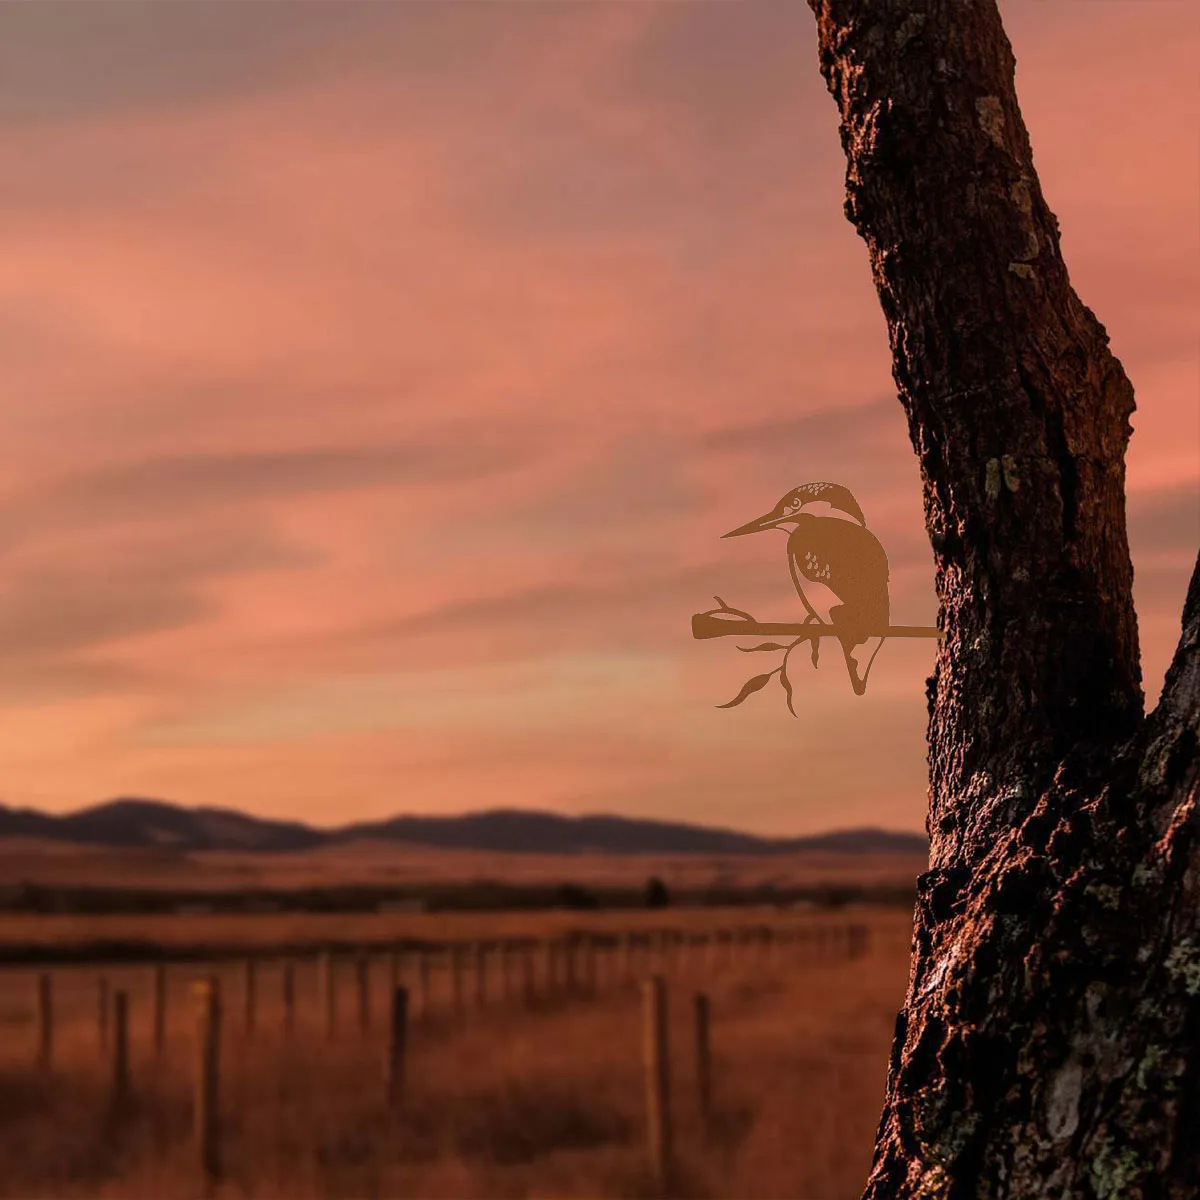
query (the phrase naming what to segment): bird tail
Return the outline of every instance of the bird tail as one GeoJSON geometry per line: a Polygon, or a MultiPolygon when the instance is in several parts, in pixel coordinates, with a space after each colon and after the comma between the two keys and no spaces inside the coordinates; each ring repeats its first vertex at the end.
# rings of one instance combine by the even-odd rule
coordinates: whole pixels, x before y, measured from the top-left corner
{"type": "Polygon", "coordinates": [[[855,694],[860,695],[865,693],[868,677],[875,658],[887,638],[883,635],[871,655],[861,678],[857,674],[856,667],[848,646],[843,645],[844,654],[855,694]]]}
{"type": "Polygon", "coordinates": [[[880,638],[879,642],[869,659],[863,677],[863,681],[864,689],[866,684],[871,668],[876,656],[887,638],[885,636],[880,638]]]}

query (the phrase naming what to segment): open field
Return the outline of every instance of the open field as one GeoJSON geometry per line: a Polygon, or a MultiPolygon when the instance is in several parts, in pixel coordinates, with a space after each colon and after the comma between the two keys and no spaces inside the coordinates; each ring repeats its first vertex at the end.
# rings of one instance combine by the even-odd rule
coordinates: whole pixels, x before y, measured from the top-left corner
{"type": "MultiPolygon", "coordinates": [[[[594,996],[539,993],[533,1007],[501,995],[498,974],[490,976],[482,1007],[469,990],[465,1008],[456,1012],[444,967],[432,982],[428,1010],[412,1016],[405,1096],[397,1112],[387,1109],[382,1078],[390,963],[382,953],[370,961],[367,1028],[360,1026],[355,972],[346,964],[337,979],[337,1029],[329,1038],[314,959],[296,960],[294,1033],[282,1031],[282,962],[264,959],[257,973],[254,1034],[245,1029],[245,975],[239,963],[217,968],[225,1005],[222,1063],[222,1195],[317,1197],[650,1196],[656,1190],[646,1166],[640,998],[608,958],[600,962],[594,996]]],[[[807,928],[802,940],[744,947],[735,953],[634,962],[633,975],[663,968],[671,999],[672,1098],[677,1150],[673,1192],[681,1196],[833,1199],[858,1195],[868,1166],[893,1024],[907,974],[909,918],[904,912],[789,916],[787,926],[807,928]],[[707,1135],[697,1115],[690,998],[701,989],[711,1000],[715,1111],[707,1135]],[[849,919],[870,926],[868,953],[851,959],[838,937],[819,935],[819,928],[844,930],[849,919]]],[[[190,1126],[190,1091],[196,1050],[189,982],[214,968],[190,963],[172,967],[164,1053],[156,1058],[151,1035],[151,971],[145,965],[60,967],[54,973],[55,1042],[49,1071],[34,1067],[36,971],[11,967],[0,973],[0,1162],[0,1195],[29,1197],[90,1195],[170,1198],[199,1194],[190,1126]],[[118,1112],[109,1103],[111,1066],[100,1044],[97,1016],[98,976],[129,995],[132,1099],[118,1112]]],[[[386,923],[387,938],[543,938],[581,925],[580,914],[501,914],[454,919],[417,914],[382,914],[340,923],[338,941],[350,942],[386,923]]],[[[701,931],[743,924],[746,915],[693,911],[644,914],[644,925],[701,931]]],[[[633,929],[633,913],[585,915],[595,930],[633,929]]],[[[242,936],[244,945],[266,947],[281,926],[242,936]]],[[[245,930],[261,919],[241,918],[245,930]]]]}
{"type": "Polygon", "coordinates": [[[826,884],[909,884],[928,865],[925,854],[806,852],[783,854],[710,855],[696,854],[537,854],[440,849],[379,841],[360,841],[294,852],[184,851],[168,847],[111,849],[45,840],[10,838],[0,840],[0,879],[11,885],[134,887],[216,891],[353,886],[394,886],[491,881],[513,885],[570,883],[586,887],[639,887],[651,873],[677,889],[721,886],[748,888],[770,885],[780,888],[826,884]]]}
{"type": "MultiPolygon", "coordinates": [[[[563,936],[573,932],[605,934],[666,928],[695,931],[750,926],[772,928],[820,923],[821,915],[769,907],[740,906],[729,910],[691,908],[577,911],[566,910],[429,913],[425,912],[224,914],[218,913],[126,914],[0,914],[0,953],[12,954],[16,947],[28,952],[30,958],[85,958],[112,957],[203,957],[280,949],[305,954],[320,948],[392,947],[426,942],[563,936]]],[[[854,918],[855,905],[841,910],[841,923],[854,918]]]]}

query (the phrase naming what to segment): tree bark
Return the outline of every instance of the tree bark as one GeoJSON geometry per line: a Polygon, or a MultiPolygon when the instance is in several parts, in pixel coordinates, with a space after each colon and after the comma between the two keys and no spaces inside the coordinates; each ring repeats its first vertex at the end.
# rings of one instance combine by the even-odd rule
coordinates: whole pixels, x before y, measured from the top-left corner
{"type": "Polygon", "coordinates": [[[930,869],[919,881],[910,983],[896,1033],[868,1198],[1173,1197],[1200,1196],[1200,858],[1197,747],[1200,742],[1200,561],[1189,591],[1181,640],[1155,714],[1144,717],[1124,509],[1124,460],[1134,393],[1100,323],[1075,295],[1060,253],[1058,225],[1041,192],[1014,89],[1014,59],[993,0],[809,0],[817,19],[821,69],[840,110],[847,169],[846,213],[865,241],[889,332],[895,381],[920,463],[943,633],[929,685],[930,869]]]}

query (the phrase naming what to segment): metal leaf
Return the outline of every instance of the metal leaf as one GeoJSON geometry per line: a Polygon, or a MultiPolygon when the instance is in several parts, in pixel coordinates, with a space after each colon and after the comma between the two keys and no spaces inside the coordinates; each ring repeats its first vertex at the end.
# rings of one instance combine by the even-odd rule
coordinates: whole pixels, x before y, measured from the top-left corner
{"type": "Polygon", "coordinates": [[[739,693],[734,699],[724,704],[716,705],[717,708],[730,708],[743,702],[748,696],[764,687],[776,672],[773,671],[767,674],[760,675],[748,680],[739,693]]]}
{"type": "Polygon", "coordinates": [[[787,647],[781,644],[773,643],[766,643],[755,646],[745,647],[738,646],[737,649],[742,652],[773,651],[785,650],[787,647]]]}
{"type": "Polygon", "coordinates": [[[794,718],[797,714],[793,705],[793,689],[787,674],[786,667],[786,658],[784,663],[780,669],[780,679],[786,695],[787,706],[794,718]]]}

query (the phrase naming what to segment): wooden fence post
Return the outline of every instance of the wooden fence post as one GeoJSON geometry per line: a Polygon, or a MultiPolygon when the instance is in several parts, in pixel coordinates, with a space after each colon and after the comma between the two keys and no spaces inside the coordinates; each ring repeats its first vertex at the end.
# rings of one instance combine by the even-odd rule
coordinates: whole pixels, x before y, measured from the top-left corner
{"type": "Polygon", "coordinates": [[[47,1070],[51,1067],[53,1058],[53,1025],[54,1021],[52,976],[44,971],[38,976],[37,997],[37,1019],[38,1041],[37,1064],[43,1070],[47,1070]]]}
{"type": "Polygon", "coordinates": [[[580,976],[578,976],[578,951],[581,945],[572,937],[567,937],[563,942],[563,989],[572,1001],[580,991],[580,976]]]}
{"type": "Polygon", "coordinates": [[[109,986],[107,977],[102,975],[97,978],[97,1016],[98,1038],[99,1045],[102,1052],[107,1051],[109,1040],[109,1026],[110,1022],[109,1011],[109,986]]]}
{"type": "Polygon", "coordinates": [[[498,948],[501,1002],[507,1006],[512,997],[512,952],[513,948],[510,942],[506,940],[500,943],[498,948]]]}
{"type": "Polygon", "coordinates": [[[650,1167],[659,1193],[667,1191],[671,1167],[672,1147],[666,986],[662,975],[655,975],[643,982],[644,1060],[648,1151],[650,1167]]]}
{"type": "Polygon", "coordinates": [[[285,1036],[290,1037],[294,1034],[295,1026],[295,969],[293,961],[289,958],[283,963],[281,984],[283,1015],[283,1028],[285,1036]]]}
{"type": "Polygon", "coordinates": [[[456,1017],[462,1018],[465,1012],[463,951],[459,945],[452,945],[449,951],[454,1013],[456,1017]]]}
{"type": "Polygon", "coordinates": [[[126,991],[120,989],[114,994],[113,1021],[112,1069],[112,1101],[114,1108],[121,1108],[129,1098],[130,1088],[130,1079],[128,1057],[128,996],[126,991]]]}
{"type": "Polygon", "coordinates": [[[370,1029],[370,986],[369,957],[365,954],[361,954],[356,961],[356,971],[358,1002],[359,1031],[364,1034],[370,1029]]]}
{"type": "Polygon", "coordinates": [[[559,989],[565,998],[569,999],[573,997],[577,988],[577,972],[576,945],[571,937],[565,936],[558,941],[557,956],[557,976],[559,989]]]}
{"type": "Polygon", "coordinates": [[[484,944],[480,943],[474,947],[474,1000],[476,1008],[483,1009],[487,1003],[487,948],[484,944]]]}
{"type": "Polygon", "coordinates": [[[431,969],[428,951],[423,947],[419,952],[418,967],[419,1009],[422,1018],[427,1018],[430,1012],[431,1000],[431,969]]]}
{"type": "Polygon", "coordinates": [[[333,1038],[336,1030],[337,1016],[337,994],[336,963],[329,951],[323,951],[318,958],[318,986],[323,1007],[326,1038],[333,1038]]]}
{"type": "Polygon", "coordinates": [[[708,995],[699,991],[693,997],[695,1036],[696,1074],[698,1109],[702,1127],[707,1131],[711,1125],[711,1065],[709,1031],[710,1023],[710,1008],[708,995]]]}
{"type": "Polygon", "coordinates": [[[162,1056],[165,1046],[167,1013],[167,979],[166,964],[159,963],[154,966],[153,981],[153,1036],[155,1055],[162,1056]]]}
{"type": "Polygon", "coordinates": [[[522,991],[525,1008],[531,1008],[535,1006],[537,997],[536,980],[536,968],[533,945],[523,945],[521,949],[522,973],[522,991]]]}
{"type": "Polygon", "coordinates": [[[244,1027],[247,1038],[252,1038],[255,1032],[257,1011],[257,964],[255,958],[249,957],[245,960],[243,968],[244,1027]]]}
{"type": "Polygon", "coordinates": [[[388,1055],[387,1078],[387,1093],[389,1105],[394,1108],[399,1104],[403,1092],[406,1060],[407,1044],[408,992],[405,987],[396,987],[392,994],[391,1021],[388,1055]]]}
{"type": "Polygon", "coordinates": [[[219,1136],[219,1091],[221,1006],[218,979],[213,976],[194,985],[197,1024],[196,1069],[194,1084],[194,1133],[198,1165],[205,1192],[211,1192],[219,1181],[221,1170],[219,1136]]]}
{"type": "Polygon", "coordinates": [[[595,999],[597,992],[597,961],[596,940],[592,934],[586,934],[581,947],[583,957],[582,982],[584,995],[589,999],[595,999]]]}

